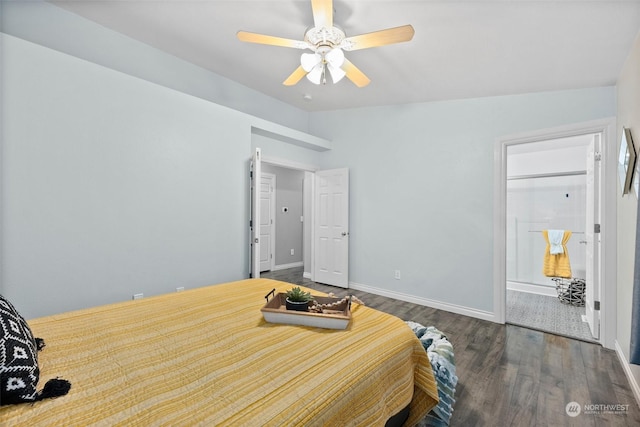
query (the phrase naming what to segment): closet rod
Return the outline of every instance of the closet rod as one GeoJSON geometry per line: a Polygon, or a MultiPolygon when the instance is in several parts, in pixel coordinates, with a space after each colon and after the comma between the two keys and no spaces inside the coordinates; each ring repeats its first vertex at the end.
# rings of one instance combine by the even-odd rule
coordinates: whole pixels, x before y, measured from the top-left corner
{"type": "MultiPolygon", "coordinates": [[[[540,233],[544,230],[528,230],[528,232],[533,233],[540,233]]],[[[572,234],[584,234],[584,232],[572,231],[572,234]]]]}
{"type": "Polygon", "coordinates": [[[509,177],[508,176],[507,181],[514,180],[528,179],[543,178],[558,177],[569,176],[586,175],[586,170],[582,171],[565,172],[547,173],[537,174],[525,175],[521,175],[509,177]]]}

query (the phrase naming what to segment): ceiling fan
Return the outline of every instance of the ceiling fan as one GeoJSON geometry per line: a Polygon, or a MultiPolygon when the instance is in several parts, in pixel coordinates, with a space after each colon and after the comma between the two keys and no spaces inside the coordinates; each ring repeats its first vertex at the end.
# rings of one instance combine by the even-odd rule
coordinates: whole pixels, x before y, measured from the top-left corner
{"type": "Polygon", "coordinates": [[[242,31],[237,32],[238,39],[245,42],[295,48],[303,50],[309,49],[314,53],[302,53],[301,58],[301,65],[282,83],[288,86],[295,85],[305,76],[315,84],[326,84],[326,69],[335,84],[345,76],[360,88],[370,84],[370,79],[352,63],[346,58],[343,51],[357,50],[403,42],[411,40],[415,32],[411,25],[405,25],[346,38],[345,32],[333,24],[333,0],[311,0],[314,23],[314,27],[307,30],[302,41],[242,31]]]}

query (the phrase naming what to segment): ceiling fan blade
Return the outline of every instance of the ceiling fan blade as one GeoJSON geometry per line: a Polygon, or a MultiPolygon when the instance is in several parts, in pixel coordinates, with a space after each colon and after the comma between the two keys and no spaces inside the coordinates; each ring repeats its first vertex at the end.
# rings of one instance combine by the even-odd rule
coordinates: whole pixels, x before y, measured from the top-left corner
{"type": "Polygon", "coordinates": [[[240,41],[254,43],[278,46],[295,48],[300,49],[305,49],[309,47],[307,43],[303,41],[296,40],[278,37],[243,31],[238,31],[237,36],[240,41]]]}
{"type": "Polygon", "coordinates": [[[283,83],[283,85],[290,86],[292,86],[298,83],[307,73],[302,67],[303,66],[299,66],[283,83]]]}
{"type": "Polygon", "coordinates": [[[329,29],[333,27],[333,0],[311,0],[314,22],[316,28],[321,28],[323,27],[329,29]]]}
{"type": "Polygon", "coordinates": [[[360,70],[352,63],[347,59],[345,58],[344,62],[341,68],[345,71],[347,78],[353,82],[356,86],[360,87],[364,87],[370,83],[370,79],[360,70]]]}
{"type": "Polygon", "coordinates": [[[363,49],[380,46],[408,41],[412,39],[415,32],[411,25],[405,25],[399,27],[391,28],[374,32],[346,38],[340,45],[341,48],[348,51],[363,49]]]}

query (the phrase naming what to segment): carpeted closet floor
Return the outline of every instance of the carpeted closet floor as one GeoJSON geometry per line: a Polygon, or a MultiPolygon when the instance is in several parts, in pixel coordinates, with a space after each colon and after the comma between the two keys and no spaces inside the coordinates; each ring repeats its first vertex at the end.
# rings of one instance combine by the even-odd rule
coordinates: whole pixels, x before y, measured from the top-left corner
{"type": "Polygon", "coordinates": [[[577,307],[561,303],[559,298],[511,290],[507,290],[507,305],[506,322],[512,324],[522,326],[590,342],[596,342],[591,334],[587,323],[581,319],[585,312],[585,307],[577,307]]]}

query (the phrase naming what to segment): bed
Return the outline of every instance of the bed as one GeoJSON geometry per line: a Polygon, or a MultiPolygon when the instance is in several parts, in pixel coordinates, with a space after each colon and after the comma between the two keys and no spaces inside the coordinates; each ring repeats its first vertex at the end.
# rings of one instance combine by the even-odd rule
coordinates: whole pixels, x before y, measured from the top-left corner
{"type": "MultiPolygon", "coordinates": [[[[438,391],[428,357],[416,335],[402,320],[362,305],[352,304],[352,320],[344,331],[265,322],[260,310],[269,291],[285,292],[292,284],[266,279],[250,279],[124,302],[35,319],[28,322],[34,336],[43,338],[47,345],[38,355],[41,383],[58,375],[73,384],[67,395],[32,403],[0,406],[0,425],[62,426],[69,425],[149,426],[153,425],[188,426],[281,426],[290,425],[313,426],[381,426],[408,408],[407,426],[416,425],[438,402],[438,391]]],[[[315,296],[325,294],[309,289],[315,296]]]]}

